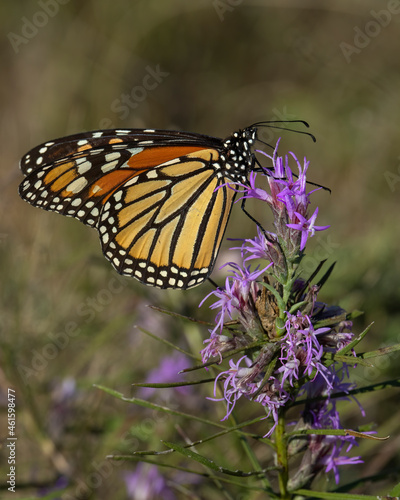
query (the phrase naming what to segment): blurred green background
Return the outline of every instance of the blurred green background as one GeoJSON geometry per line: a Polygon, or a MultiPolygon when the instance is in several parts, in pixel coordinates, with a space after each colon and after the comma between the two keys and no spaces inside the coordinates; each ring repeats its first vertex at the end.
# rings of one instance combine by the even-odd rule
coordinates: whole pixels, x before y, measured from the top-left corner
{"type": "MultiPolygon", "coordinates": [[[[115,464],[102,474],[100,486],[84,487],[109,454],[138,449],[161,448],[160,439],[183,437],[171,416],[159,421],[150,411],[121,403],[91,387],[96,382],[133,396],[132,383],[142,381],[170,350],[140,332],[136,324],[197,354],[208,328],[162,316],[145,306],[152,304],[203,320],[211,320],[214,314],[198,302],[213,288],[208,284],[186,292],[157,290],[120,278],[102,256],[96,232],[71,219],[32,208],[18,197],[19,159],[26,151],[44,141],[85,130],[117,127],[178,129],[223,137],[258,120],[303,119],[309,122],[318,143],[298,134],[284,132],[280,152],[290,149],[310,160],[309,179],[331,188],[332,194],[320,190],[312,201],[319,206],[319,225],[331,224],[329,232],[318,233],[308,246],[305,271],[310,272],[319,260],[337,261],[335,272],[319,296],[323,301],[366,312],[355,324],[355,332],[375,322],[362,348],[371,350],[400,341],[399,281],[400,103],[400,9],[391,1],[327,1],[209,0],[65,1],[1,2],[1,129],[2,157],[0,167],[1,365],[0,370],[2,425],[5,417],[7,387],[15,388],[17,401],[18,468],[17,495],[3,493],[5,498],[35,497],[54,484],[60,475],[69,476],[66,498],[76,498],[79,483],[87,498],[137,498],[127,493],[123,474],[134,470],[134,463],[115,464]],[[147,74],[158,74],[154,88],[143,91],[147,74]],[[130,106],[122,103],[130,95],[130,106]]],[[[391,439],[378,445],[362,442],[359,450],[366,463],[343,471],[343,482],[382,470],[399,470],[399,410],[397,393],[388,389],[378,395],[360,397],[368,416],[363,420],[356,409],[349,410],[348,427],[376,421],[379,436],[392,435],[391,439]]],[[[204,400],[212,388],[208,386],[184,397],[173,395],[175,406],[183,411],[195,410],[218,422],[224,413],[223,405],[204,400]]],[[[378,358],[374,367],[355,371],[357,383],[366,385],[398,376],[399,355],[378,358]]],[[[255,230],[236,205],[225,236],[235,238],[252,236],[255,230]]],[[[222,443],[220,448],[201,449],[212,458],[248,470],[237,449],[227,454],[222,443]]],[[[207,480],[174,495],[178,498],[209,498],[207,480]]],[[[211,433],[210,429],[179,421],[189,439],[211,433]]],[[[383,492],[391,481],[360,488],[359,492],[383,492]]],[[[216,267],[233,258],[227,252],[232,244],[225,241],[216,267]]],[[[257,219],[269,220],[257,203],[248,206],[257,219]]],[[[264,138],[274,143],[279,135],[267,129],[264,138]]],[[[264,498],[243,491],[236,498],[264,498]]],[[[223,272],[215,271],[212,278],[222,284],[223,272]]],[[[164,402],[161,392],[154,400],[164,402]]],[[[266,451],[258,444],[260,457],[266,451]]],[[[6,487],[3,473],[0,485],[6,487]]]]}

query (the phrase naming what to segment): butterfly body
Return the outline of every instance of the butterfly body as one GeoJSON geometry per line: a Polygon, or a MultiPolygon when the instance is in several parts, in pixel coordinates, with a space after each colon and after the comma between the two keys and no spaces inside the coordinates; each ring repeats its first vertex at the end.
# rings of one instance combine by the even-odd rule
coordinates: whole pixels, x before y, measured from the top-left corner
{"type": "Polygon", "coordinates": [[[103,252],[106,257],[120,274],[134,277],[143,283],[162,288],[190,288],[203,282],[211,273],[222,240],[235,196],[232,184],[236,182],[247,183],[248,174],[254,168],[254,156],[250,148],[256,139],[256,127],[248,127],[224,140],[199,134],[172,131],[132,129],[106,130],[77,134],[45,143],[33,149],[22,158],[20,167],[26,177],[20,186],[20,196],[34,206],[75,218],[98,230],[103,252]]]}

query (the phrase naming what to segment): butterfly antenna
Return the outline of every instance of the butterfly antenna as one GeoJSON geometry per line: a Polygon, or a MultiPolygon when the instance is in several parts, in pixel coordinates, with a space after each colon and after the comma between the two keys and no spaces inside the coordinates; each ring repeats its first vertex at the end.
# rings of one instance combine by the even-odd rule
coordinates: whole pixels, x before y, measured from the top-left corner
{"type": "MultiPolygon", "coordinates": [[[[309,136],[315,143],[316,141],[315,136],[309,132],[288,128],[283,126],[273,125],[279,123],[299,123],[303,125],[309,129],[309,124],[303,120],[277,120],[275,121],[263,121],[254,123],[249,127],[261,127],[263,126],[271,128],[293,132],[309,136]]],[[[269,144],[266,145],[270,146],[269,144]]]]}
{"type": "Polygon", "coordinates": [[[308,128],[310,127],[308,123],[309,122],[307,122],[303,120],[266,120],[264,121],[256,122],[251,125],[252,127],[255,126],[264,126],[262,125],[268,126],[272,123],[300,123],[307,127],[308,128]]]}
{"type": "Polygon", "coordinates": [[[264,145],[269,147],[273,150],[276,148],[270,144],[266,142],[261,140],[262,139],[257,138],[256,140],[264,145]]]}
{"type": "MultiPolygon", "coordinates": [[[[289,131],[301,134],[308,135],[316,143],[316,139],[314,135],[310,133],[305,131],[301,131],[294,129],[289,129],[285,127],[276,126],[270,124],[281,123],[300,123],[309,129],[309,124],[303,120],[278,120],[274,121],[263,121],[254,123],[249,127],[259,127],[264,126],[281,130],[289,131]]],[[[315,186],[327,191],[331,194],[331,189],[325,186],[307,180],[307,184],[315,186]]],[[[269,147],[274,150],[275,148],[270,144],[263,141],[257,137],[257,141],[269,147]]],[[[261,171],[265,170],[257,158],[255,158],[255,162],[261,169],[256,171],[261,171]]],[[[296,178],[299,176],[293,173],[296,178]]]]}

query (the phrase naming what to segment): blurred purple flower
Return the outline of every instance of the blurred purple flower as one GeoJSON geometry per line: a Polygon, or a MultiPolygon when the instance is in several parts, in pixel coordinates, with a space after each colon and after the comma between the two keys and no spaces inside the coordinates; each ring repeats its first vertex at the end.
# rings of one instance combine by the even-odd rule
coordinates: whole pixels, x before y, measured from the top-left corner
{"type": "Polygon", "coordinates": [[[62,499],[63,491],[69,484],[69,482],[68,478],[64,476],[59,476],[56,480],[52,485],[44,487],[39,489],[38,493],[38,497],[45,497],[52,493],[54,493],[60,490],[60,496],[51,496],[52,500],[60,500],[62,499]]]}
{"type": "Polygon", "coordinates": [[[138,463],[134,472],[129,472],[124,474],[124,479],[127,491],[128,497],[131,500],[158,500],[162,498],[164,500],[176,500],[176,496],[172,489],[168,485],[166,478],[159,473],[158,469],[154,465],[143,463],[138,463]]]}
{"type": "Polygon", "coordinates": [[[48,413],[48,419],[47,423],[49,432],[54,440],[62,439],[64,430],[76,419],[77,400],[82,396],[77,389],[75,379],[71,377],[68,377],[54,383],[51,392],[51,406],[48,413]]]}
{"type": "MultiPolygon", "coordinates": [[[[169,383],[184,382],[184,376],[178,373],[190,366],[190,364],[186,356],[182,353],[175,351],[172,355],[162,358],[160,365],[149,372],[146,378],[146,383],[169,383]]],[[[156,389],[149,387],[142,387],[139,392],[140,397],[149,397],[155,393],[156,389]]],[[[175,387],[171,389],[181,394],[189,394],[191,390],[190,386],[184,386],[182,387],[175,387]]]]}

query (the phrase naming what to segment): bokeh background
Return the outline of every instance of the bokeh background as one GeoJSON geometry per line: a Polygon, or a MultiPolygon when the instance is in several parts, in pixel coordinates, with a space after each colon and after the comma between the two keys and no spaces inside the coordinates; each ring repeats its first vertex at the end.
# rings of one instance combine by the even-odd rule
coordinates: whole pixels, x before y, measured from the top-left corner
{"type": "MultiPolygon", "coordinates": [[[[41,1],[1,2],[1,60],[0,267],[1,271],[0,340],[1,437],[6,436],[5,417],[8,386],[16,390],[17,405],[18,470],[16,495],[3,491],[4,499],[42,496],[55,485],[68,487],[61,498],[137,499],[128,486],[134,483],[135,463],[107,462],[106,455],[145,449],[163,449],[159,440],[205,437],[216,430],[124,403],[92,387],[99,383],[130,396],[139,394],[130,385],[145,380],[174,350],[145,335],[137,325],[196,354],[207,336],[207,327],[169,317],[146,307],[151,304],[206,321],[214,317],[206,305],[198,310],[199,301],[212,290],[210,283],[186,292],[153,290],[134,281],[120,278],[102,256],[96,232],[70,219],[32,208],[18,198],[19,158],[29,149],[46,140],[86,130],[117,127],[178,129],[225,137],[233,131],[260,120],[307,119],[317,142],[299,134],[283,132],[282,146],[310,159],[309,178],[332,189],[315,194],[313,203],[319,206],[319,224],[330,224],[332,228],[311,240],[304,263],[305,273],[310,272],[319,260],[337,261],[335,271],[320,295],[322,300],[365,312],[355,323],[356,332],[375,322],[361,349],[372,350],[400,341],[399,281],[400,105],[400,8],[394,1],[347,1],[199,0],[77,1],[45,0],[41,1]],[[146,90],[144,83],[157,82],[146,90]]],[[[400,467],[399,446],[398,392],[389,390],[359,397],[368,415],[363,419],[357,409],[344,409],[349,427],[374,422],[379,436],[392,435],[386,443],[361,442],[359,450],[366,462],[343,471],[343,482],[381,472],[390,478],[361,485],[357,491],[384,494],[400,467]]],[[[183,411],[194,411],[218,422],[225,412],[223,406],[203,399],[212,389],[207,386],[184,393],[150,394],[156,403],[168,402],[183,411]]],[[[209,498],[214,484],[201,478],[177,477],[175,470],[162,469],[176,498],[209,498]]],[[[395,353],[353,373],[361,386],[398,377],[400,357],[395,353]]],[[[201,451],[223,464],[248,470],[249,466],[237,449],[227,448],[223,440],[201,451]]],[[[251,237],[255,230],[236,206],[225,235],[230,238],[251,237]]],[[[263,498],[255,492],[249,493],[229,485],[232,498],[263,498]]],[[[248,210],[268,224],[268,217],[255,202],[248,210]]],[[[219,265],[231,259],[227,240],[219,257],[219,265]]],[[[264,138],[274,143],[279,134],[267,129],[264,138]]],[[[213,279],[222,284],[225,275],[215,270],[213,279]]],[[[5,475],[1,474],[0,487],[6,489],[5,475]]]]}

